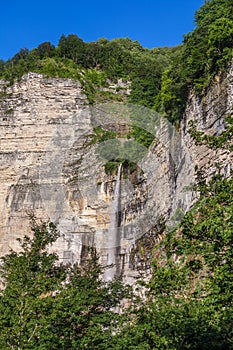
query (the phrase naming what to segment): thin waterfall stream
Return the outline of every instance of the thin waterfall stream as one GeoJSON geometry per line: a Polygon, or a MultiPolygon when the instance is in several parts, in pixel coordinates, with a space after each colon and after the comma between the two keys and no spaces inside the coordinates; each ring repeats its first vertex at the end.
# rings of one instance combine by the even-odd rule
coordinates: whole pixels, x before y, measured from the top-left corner
{"type": "Polygon", "coordinates": [[[110,218],[107,241],[107,265],[114,265],[111,267],[106,269],[105,274],[105,281],[111,281],[116,274],[117,270],[117,258],[116,256],[120,246],[120,220],[119,216],[121,207],[121,174],[122,164],[119,164],[117,174],[116,182],[113,199],[111,207],[110,218]]]}

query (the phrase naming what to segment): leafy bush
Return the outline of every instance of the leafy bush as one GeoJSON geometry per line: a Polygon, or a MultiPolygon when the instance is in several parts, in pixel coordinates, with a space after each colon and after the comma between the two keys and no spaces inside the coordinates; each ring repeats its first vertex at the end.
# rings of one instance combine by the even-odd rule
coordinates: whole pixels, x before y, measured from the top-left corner
{"type": "Polygon", "coordinates": [[[49,246],[55,242],[59,235],[53,223],[37,223],[33,218],[32,225],[33,234],[31,238],[27,236],[20,240],[21,251],[17,253],[12,251],[2,259],[0,267],[0,276],[5,288],[0,291],[0,322],[1,326],[0,339],[0,349],[7,349],[109,349],[109,341],[114,338],[113,331],[120,327],[122,317],[113,310],[128,293],[123,287],[120,281],[115,280],[107,284],[102,280],[103,268],[99,265],[97,256],[94,249],[89,251],[89,255],[86,259],[85,264],[81,266],[60,264],[56,254],[46,252],[49,246]]]}

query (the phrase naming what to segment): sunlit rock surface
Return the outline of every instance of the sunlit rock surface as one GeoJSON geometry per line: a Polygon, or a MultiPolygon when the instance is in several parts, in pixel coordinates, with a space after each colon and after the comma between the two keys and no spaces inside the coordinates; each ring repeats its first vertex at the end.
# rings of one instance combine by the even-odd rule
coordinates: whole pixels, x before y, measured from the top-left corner
{"type": "MultiPolygon", "coordinates": [[[[84,262],[89,246],[96,246],[103,264],[108,262],[108,245],[112,215],[111,211],[117,177],[116,171],[109,175],[105,173],[104,160],[99,157],[97,145],[91,142],[93,131],[93,109],[89,105],[80,83],[69,79],[46,78],[39,74],[29,73],[11,87],[6,87],[1,81],[0,120],[1,130],[0,173],[0,255],[4,255],[11,249],[19,249],[16,238],[30,232],[28,213],[33,212],[38,218],[53,220],[58,226],[61,236],[52,248],[63,262],[84,262]]],[[[117,247],[117,271],[131,277],[137,269],[149,269],[153,244],[160,239],[163,232],[161,218],[165,218],[168,225],[175,225],[199,196],[191,189],[195,179],[194,166],[202,168],[211,177],[217,170],[216,162],[221,164],[221,172],[228,177],[232,166],[232,154],[223,149],[214,151],[205,146],[196,145],[188,133],[188,123],[191,119],[196,122],[198,130],[217,136],[225,127],[225,116],[231,112],[233,103],[233,78],[231,69],[228,76],[215,82],[202,100],[191,93],[179,131],[160,118],[153,132],[155,140],[143,158],[138,161],[135,169],[124,167],[121,172],[121,183],[118,237],[121,246],[117,247]]],[[[123,121],[117,123],[113,120],[111,128],[121,134],[127,127],[123,121]]]]}

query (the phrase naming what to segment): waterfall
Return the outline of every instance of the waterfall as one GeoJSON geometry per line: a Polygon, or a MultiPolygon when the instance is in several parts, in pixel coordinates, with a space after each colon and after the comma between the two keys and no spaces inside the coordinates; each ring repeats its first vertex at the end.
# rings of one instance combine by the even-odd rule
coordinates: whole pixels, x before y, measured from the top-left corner
{"type": "Polygon", "coordinates": [[[119,164],[118,169],[115,188],[114,195],[111,208],[109,228],[108,227],[107,250],[107,265],[114,265],[107,269],[105,273],[105,281],[111,281],[114,277],[117,271],[117,266],[116,255],[120,245],[120,236],[119,232],[120,220],[119,215],[120,211],[121,179],[121,174],[122,164],[119,164]]]}

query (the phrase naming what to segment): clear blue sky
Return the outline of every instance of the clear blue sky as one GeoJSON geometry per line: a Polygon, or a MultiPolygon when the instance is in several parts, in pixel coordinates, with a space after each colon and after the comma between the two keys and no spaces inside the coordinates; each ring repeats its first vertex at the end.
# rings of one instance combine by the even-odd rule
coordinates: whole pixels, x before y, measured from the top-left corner
{"type": "Polygon", "coordinates": [[[4,0],[1,5],[0,42],[0,58],[5,60],[11,57],[21,49],[26,47],[30,49],[37,47],[41,43],[45,41],[49,41],[56,45],[62,33],[66,34],[76,34],[85,41],[94,41],[102,37],[109,39],[120,37],[129,37],[134,40],[137,40],[145,47],[151,48],[161,46],[173,46],[182,42],[182,35],[190,31],[194,28],[194,13],[204,2],[204,0],[121,0],[114,1],[108,0],[55,0],[4,0]]]}

